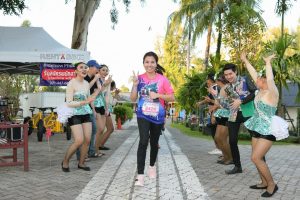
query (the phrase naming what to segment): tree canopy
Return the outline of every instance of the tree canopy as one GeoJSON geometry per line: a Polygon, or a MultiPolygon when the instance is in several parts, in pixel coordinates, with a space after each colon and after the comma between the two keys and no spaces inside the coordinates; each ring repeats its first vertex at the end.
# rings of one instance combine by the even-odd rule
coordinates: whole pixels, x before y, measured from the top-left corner
{"type": "Polygon", "coordinates": [[[23,11],[26,7],[24,0],[1,0],[0,3],[0,10],[2,10],[4,15],[16,15],[18,16],[23,13],[23,11]]]}

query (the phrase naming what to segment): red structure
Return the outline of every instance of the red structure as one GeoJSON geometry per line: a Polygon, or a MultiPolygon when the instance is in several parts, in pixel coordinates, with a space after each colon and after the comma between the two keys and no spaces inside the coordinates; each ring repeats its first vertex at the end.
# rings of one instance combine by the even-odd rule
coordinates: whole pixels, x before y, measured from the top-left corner
{"type": "Polygon", "coordinates": [[[0,156],[0,167],[3,166],[14,166],[23,165],[24,167],[24,171],[29,171],[28,147],[28,124],[15,124],[3,123],[4,122],[0,123],[0,130],[2,131],[6,131],[6,138],[0,139],[0,149],[12,149],[13,152],[12,155],[4,156],[0,156]],[[19,148],[23,148],[24,152],[24,156],[23,160],[18,160],[17,153],[17,149],[19,148]],[[14,134],[14,129],[18,129],[19,127],[19,135],[14,134]],[[10,128],[10,132],[8,131],[10,128]],[[16,137],[18,138],[13,138],[16,137]]]}
{"type": "Polygon", "coordinates": [[[119,130],[123,129],[122,128],[121,118],[119,117],[117,121],[117,129],[119,130]]]}

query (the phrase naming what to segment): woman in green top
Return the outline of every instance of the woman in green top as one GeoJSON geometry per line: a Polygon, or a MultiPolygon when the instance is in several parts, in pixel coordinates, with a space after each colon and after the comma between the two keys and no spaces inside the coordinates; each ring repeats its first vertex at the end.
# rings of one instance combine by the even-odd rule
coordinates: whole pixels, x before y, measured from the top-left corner
{"type": "Polygon", "coordinates": [[[97,89],[101,88],[101,93],[98,94],[94,102],[93,107],[95,113],[96,119],[96,124],[97,128],[95,142],[95,155],[91,157],[100,157],[104,154],[99,151],[100,146],[101,148],[101,143],[103,136],[103,132],[105,128],[106,120],[106,116],[108,115],[108,111],[106,108],[107,103],[108,99],[105,97],[105,93],[109,90],[112,79],[110,75],[106,80],[105,78],[107,77],[109,70],[107,66],[105,65],[101,65],[99,71],[100,76],[99,80],[97,84],[101,84],[101,86],[99,85],[97,89]]]}
{"type": "Polygon", "coordinates": [[[92,126],[90,116],[93,113],[89,105],[89,104],[95,100],[94,96],[90,96],[90,89],[89,84],[84,78],[87,74],[89,67],[85,63],[82,62],[74,64],[75,68],[76,77],[70,80],[67,86],[66,91],[66,101],[68,106],[73,108],[73,116],[67,120],[71,128],[74,140],[75,141],[71,144],[66,153],[63,161],[61,165],[64,172],[70,172],[69,165],[69,161],[72,156],[75,152],[81,145],[81,152],[80,159],[78,164],[78,168],[86,171],[90,171],[89,167],[85,166],[84,162],[88,149],[90,141],[92,126]]]}
{"type": "Polygon", "coordinates": [[[261,195],[263,197],[270,197],[278,190],[278,186],[275,184],[269,169],[267,165],[265,160],[265,156],[270,149],[273,142],[277,139],[272,135],[271,128],[271,122],[272,118],[275,114],[277,107],[279,97],[279,93],[274,81],[274,78],[272,70],[271,61],[276,55],[267,56],[264,60],[266,64],[266,75],[257,73],[254,68],[247,59],[245,53],[241,53],[241,59],[245,64],[246,67],[252,78],[256,83],[258,90],[256,94],[254,102],[255,104],[255,110],[253,116],[248,120],[244,124],[249,131],[252,137],[252,150],[251,161],[255,164],[260,176],[262,182],[259,184],[250,186],[251,189],[264,189],[268,190],[261,195]]]}
{"type": "MultiPolygon", "coordinates": [[[[113,133],[114,129],[113,121],[111,116],[112,110],[112,102],[113,98],[111,94],[111,92],[115,89],[115,85],[116,86],[114,81],[111,81],[110,85],[108,86],[106,91],[104,92],[105,102],[105,114],[106,118],[105,123],[106,130],[103,134],[102,139],[101,137],[100,148],[102,150],[109,150],[109,148],[103,145],[107,142],[107,141],[111,134],[113,133]]],[[[106,77],[109,73],[109,70],[107,70],[107,72],[106,77]]]]}
{"type": "Polygon", "coordinates": [[[218,108],[214,113],[214,115],[216,119],[217,127],[216,129],[215,140],[219,149],[221,150],[223,155],[223,159],[218,160],[217,163],[226,165],[233,164],[232,159],[232,157],[230,147],[228,140],[229,133],[228,132],[228,127],[226,126],[230,113],[229,108],[230,104],[226,94],[225,89],[227,86],[227,82],[223,75],[216,79],[216,81],[217,85],[221,88],[214,103],[218,108]]]}

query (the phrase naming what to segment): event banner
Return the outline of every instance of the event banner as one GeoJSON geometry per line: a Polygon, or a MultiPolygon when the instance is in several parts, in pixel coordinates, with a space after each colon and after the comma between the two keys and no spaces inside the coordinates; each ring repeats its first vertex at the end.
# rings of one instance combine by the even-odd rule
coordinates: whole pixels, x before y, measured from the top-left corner
{"type": "Polygon", "coordinates": [[[66,86],[70,79],[71,80],[75,75],[74,67],[72,64],[62,63],[40,63],[40,86],[66,86]]]}

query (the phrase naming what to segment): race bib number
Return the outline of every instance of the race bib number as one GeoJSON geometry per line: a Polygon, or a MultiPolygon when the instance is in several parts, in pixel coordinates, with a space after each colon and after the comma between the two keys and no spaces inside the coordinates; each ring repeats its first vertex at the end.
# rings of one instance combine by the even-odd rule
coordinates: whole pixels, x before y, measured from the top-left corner
{"type": "Polygon", "coordinates": [[[153,116],[155,117],[158,116],[159,110],[159,103],[148,102],[144,102],[143,106],[142,107],[142,111],[144,115],[153,116]]]}

